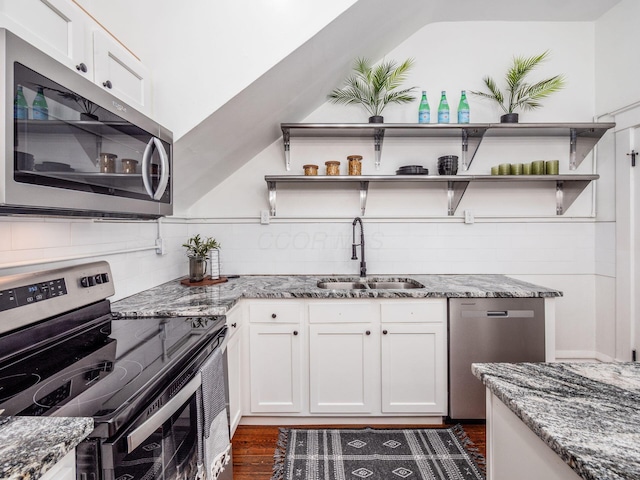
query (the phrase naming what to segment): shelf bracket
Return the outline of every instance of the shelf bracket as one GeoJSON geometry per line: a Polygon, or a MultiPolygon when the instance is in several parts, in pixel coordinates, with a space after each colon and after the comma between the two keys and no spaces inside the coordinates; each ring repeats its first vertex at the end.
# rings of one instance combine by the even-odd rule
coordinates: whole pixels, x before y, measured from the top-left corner
{"type": "Polygon", "coordinates": [[[268,187],[268,199],[270,207],[270,215],[275,217],[276,213],[276,182],[274,181],[267,181],[268,187]]]}
{"type": "Polygon", "coordinates": [[[451,216],[455,215],[455,213],[464,194],[469,184],[469,181],[448,181],[447,184],[448,211],[448,215],[451,216]]]}
{"type": "Polygon", "coordinates": [[[374,129],[375,155],[375,169],[378,170],[380,169],[381,161],[382,145],[384,137],[385,129],[374,129]]]}
{"type": "Polygon", "coordinates": [[[367,181],[361,181],[360,184],[360,204],[361,214],[364,215],[365,213],[367,198],[369,182],[367,181]]]}
{"type": "Polygon", "coordinates": [[[576,180],[566,181],[558,180],[556,183],[556,215],[563,215],[566,211],[573,203],[591,181],[589,180],[576,180]]]}
{"type": "Polygon", "coordinates": [[[569,164],[570,170],[576,170],[581,163],[592,150],[603,134],[601,129],[600,132],[594,128],[586,128],[582,129],[570,128],[570,155],[569,164]]]}
{"type": "Polygon", "coordinates": [[[463,171],[467,171],[469,168],[473,160],[485,133],[486,129],[470,128],[462,128],[462,157],[461,166],[463,171]],[[472,150],[468,150],[470,146],[472,150]]]}
{"type": "MultiPolygon", "coordinates": [[[[284,149],[285,163],[286,170],[289,171],[291,167],[290,162],[290,128],[282,128],[283,138],[284,149]]],[[[275,188],[274,190],[274,196],[275,194],[275,188]]]]}

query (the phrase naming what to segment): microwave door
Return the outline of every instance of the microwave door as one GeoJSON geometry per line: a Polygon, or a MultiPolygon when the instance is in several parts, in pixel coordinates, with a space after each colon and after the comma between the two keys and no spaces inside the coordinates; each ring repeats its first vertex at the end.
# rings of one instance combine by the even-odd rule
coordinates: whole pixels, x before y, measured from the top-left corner
{"type": "Polygon", "coordinates": [[[147,144],[143,154],[142,171],[142,177],[145,190],[150,197],[155,200],[160,200],[164,194],[168,185],[169,175],[169,161],[167,153],[161,141],[157,137],[152,137],[147,144]],[[154,172],[150,172],[151,158],[155,150],[157,151],[160,161],[159,172],[160,176],[157,187],[154,190],[151,177],[154,172]]]}

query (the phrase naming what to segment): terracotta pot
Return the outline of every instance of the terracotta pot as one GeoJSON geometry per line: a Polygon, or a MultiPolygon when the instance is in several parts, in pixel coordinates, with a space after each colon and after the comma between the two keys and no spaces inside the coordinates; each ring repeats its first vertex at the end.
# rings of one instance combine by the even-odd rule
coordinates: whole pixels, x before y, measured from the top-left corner
{"type": "Polygon", "coordinates": [[[509,113],[502,115],[500,118],[500,122],[503,123],[518,123],[519,117],[518,119],[519,115],[518,113],[509,113]]]}

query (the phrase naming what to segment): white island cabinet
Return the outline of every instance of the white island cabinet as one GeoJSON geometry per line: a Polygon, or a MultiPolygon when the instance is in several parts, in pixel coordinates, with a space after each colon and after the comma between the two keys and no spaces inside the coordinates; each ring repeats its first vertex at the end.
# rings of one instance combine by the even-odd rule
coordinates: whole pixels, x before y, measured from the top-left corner
{"type": "Polygon", "coordinates": [[[50,469],[43,474],[40,478],[40,480],[76,480],[75,455],[75,450],[72,449],[50,469]]]}

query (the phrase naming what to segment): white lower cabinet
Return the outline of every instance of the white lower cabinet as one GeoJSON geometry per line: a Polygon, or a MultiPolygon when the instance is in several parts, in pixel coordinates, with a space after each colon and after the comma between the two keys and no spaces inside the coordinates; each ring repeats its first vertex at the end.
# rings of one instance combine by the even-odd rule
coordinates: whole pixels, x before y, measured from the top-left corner
{"type": "Polygon", "coordinates": [[[382,324],[381,347],[381,388],[383,413],[429,413],[445,415],[447,403],[446,362],[446,325],[436,324],[420,323],[418,324],[382,324]]]}
{"type": "Polygon", "coordinates": [[[230,428],[230,434],[232,438],[242,416],[242,360],[244,352],[244,334],[242,320],[242,314],[239,307],[235,307],[227,313],[228,340],[227,347],[228,382],[229,404],[230,428]]]}
{"type": "Polygon", "coordinates": [[[443,416],[447,414],[446,298],[430,299],[325,299],[273,301],[249,301],[250,413],[295,416],[443,416]]]}
{"type": "Polygon", "coordinates": [[[378,335],[374,335],[369,324],[310,324],[309,329],[309,368],[310,398],[309,407],[311,413],[373,413],[374,394],[377,352],[378,335]]]}
{"type": "Polygon", "coordinates": [[[272,303],[264,302],[250,303],[249,308],[250,333],[249,337],[250,379],[250,408],[252,413],[301,413],[302,401],[301,376],[303,359],[302,355],[304,338],[300,323],[300,315],[301,307],[295,303],[272,303]]]}

